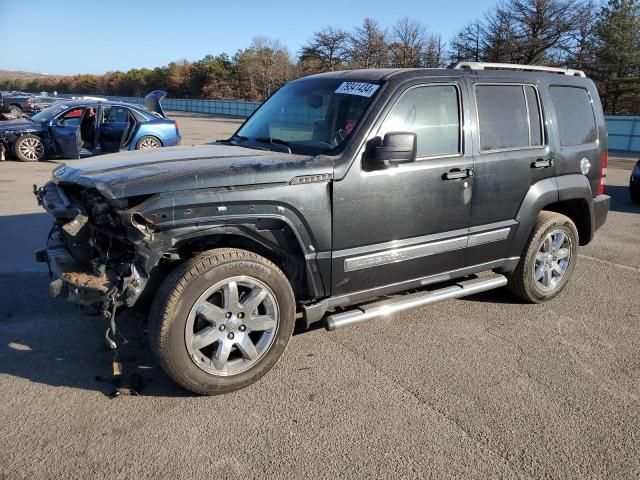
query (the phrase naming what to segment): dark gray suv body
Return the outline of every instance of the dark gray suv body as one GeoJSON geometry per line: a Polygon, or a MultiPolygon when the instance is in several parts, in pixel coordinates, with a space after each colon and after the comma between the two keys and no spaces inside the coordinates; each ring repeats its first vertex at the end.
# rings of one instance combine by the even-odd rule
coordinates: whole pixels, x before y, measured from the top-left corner
{"type": "Polygon", "coordinates": [[[100,305],[112,322],[118,307],[134,305],[146,296],[154,298],[151,314],[152,347],[164,369],[180,384],[198,393],[219,393],[243,387],[259,378],[279,359],[299,312],[308,325],[326,318],[330,329],[411,307],[505,285],[530,302],[551,300],[564,287],[575,265],[577,245],[587,245],[607,217],[610,198],[602,194],[606,169],[607,133],[599,98],[593,82],[574,71],[521,71],[528,68],[472,64],[450,69],[394,69],[333,72],[305,78],[286,85],[262,106],[231,139],[208,145],[116,154],[97,160],[74,162],[55,169],[52,181],[37,192],[41,202],[57,219],[47,252],[39,252],[60,278],[51,283],[53,293],[79,303],[100,305]],[[368,307],[341,310],[388,294],[398,294],[415,289],[419,291],[368,307]],[[428,286],[454,280],[442,288],[428,286]],[[267,323],[244,321],[256,317],[267,323]]]}

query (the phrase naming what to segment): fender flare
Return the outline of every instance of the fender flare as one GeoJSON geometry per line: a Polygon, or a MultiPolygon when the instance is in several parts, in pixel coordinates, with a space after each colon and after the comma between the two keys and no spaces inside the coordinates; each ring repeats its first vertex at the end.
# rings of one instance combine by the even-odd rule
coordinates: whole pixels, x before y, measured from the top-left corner
{"type": "Polygon", "coordinates": [[[595,227],[591,188],[588,178],[580,174],[572,174],[563,176],[548,178],[540,181],[531,186],[524,197],[515,219],[519,225],[509,248],[508,256],[521,256],[525,245],[535,226],[538,214],[547,207],[558,202],[570,200],[584,200],[588,206],[589,210],[588,214],[590,221],[589,229],[590,235],[584,242],[589,242],[593,236],[595,227]]]}
{"type": "Polygon", "coordinates": [[[229,236],[244,237],[273,251],[273,245],[277,245],[283,251],[288,253],[291,249],[274,242],[272,233],[287,228],[293,235],[302,254],[300,260],[304,266],[304,272],[310,298],[317,298],[325,296],[330,279],[330,272],[325,253],[316,250],[317,243],[303,217],[291,206],[279,203],[263,204],[241,204],[227,203],[228,207],[221,207],[219,203],[206,203],[208,212],[206,216],[200,215],[196,218],[189,218],[187,212],[191,210],[186,207],[179,207],[169,198],[164,199],[155,197],[146,201],[134,208],[123,212],[124,221],[131,224],[138,231],[141,223],[151,226],[154,232],[152,238],[138,243],[137,251],[143,262],[145,271],[150,272],[167,252],[189,242],[204,240],[208,237],[229,236]],[[185,212],[183,216],[175,215],[178,209],[185,212]]]}

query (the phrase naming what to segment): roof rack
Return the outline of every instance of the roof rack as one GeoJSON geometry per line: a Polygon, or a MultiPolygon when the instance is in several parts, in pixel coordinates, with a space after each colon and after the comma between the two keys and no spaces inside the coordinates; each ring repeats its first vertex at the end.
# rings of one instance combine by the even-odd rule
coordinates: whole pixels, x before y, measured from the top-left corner
{"type": "Polygon", "coordinates": [[[488,69],[513,70],[528,71],[537,71],[555,73],[571,76],[586,77],[585,73],[583,71],[574,69],[553,67],[500,63],[474,62],[458,62],[451,68],[456,69],[483,70],[488,69]]]}

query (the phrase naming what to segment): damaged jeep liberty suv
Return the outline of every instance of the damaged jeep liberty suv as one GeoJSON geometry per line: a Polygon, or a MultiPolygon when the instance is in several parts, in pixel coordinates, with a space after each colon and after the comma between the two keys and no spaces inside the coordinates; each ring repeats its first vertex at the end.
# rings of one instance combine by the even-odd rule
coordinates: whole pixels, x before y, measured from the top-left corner
{"type": "Polygon", "coordinates": [[[461,63],[447,69],[386,69],[331,72],[295,80],[279,89],[227,140],[205,145],[120,153],[86,161],[74,161],[56,168],[49,183],[35,191],[41,204],[56,218],[45,249],[35,255],[55,273],[50,293],[76,303],[100,308],[108,321],[107,340],[115,349],[115,313],[136,305],[148,304],[150,346],[163,370],[182,387],[201,394],[224,393],[247,386],[271,369],[285,350],[298,315],[307,326],[322,321],[331,330],[446,299],[456,298],[507,285],[514,294],[529,302],[545,302],[559,294],[569,281],[578,259],[578,246],[588,244],[607,218],[610,197],[603,195],[607,161],[607,135],[602,109],[594,83],[577,70],[499,64],[461,63]]]}

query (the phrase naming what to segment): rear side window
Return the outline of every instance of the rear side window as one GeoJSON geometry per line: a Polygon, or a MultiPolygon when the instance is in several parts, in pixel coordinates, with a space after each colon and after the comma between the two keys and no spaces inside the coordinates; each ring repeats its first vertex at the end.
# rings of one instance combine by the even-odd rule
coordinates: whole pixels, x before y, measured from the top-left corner
{"type": "Polygon", "coordinates": [[[428,157],[448,155],[454,155],[461,152],[460,131],[460,114],[458,88],[453,85],[433,85],[412,88],[405,92],[400,98],[384,121],[379,132],[380,136],[390,132],[415,132],[417,137],[417,157],[428,157]]]}
{"type": "Polygon", "coordinates": [[[550,92],[556,112],[561,146],[568,146],[588,144],[596,141],[597,137],[597,131],[591,98],[587,90],[579,87],[559,86],[550,86],[550,92]]]}
{"type": "Polygon", "coordinates": [[[111,107],[105,107],[103,110],[103,123],[124,123],[128,122],[129,118],[129,112],[127,108],[116,106],[111,107]]]}
{"type": "Polygon", "coordinates": [[[475,89],[479,123],[480,147],[482,151],[529,148],[543,145],[542,116],[537,91],[533,86],[525,85],[476,85],[475,89]]]}

